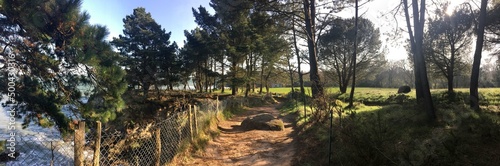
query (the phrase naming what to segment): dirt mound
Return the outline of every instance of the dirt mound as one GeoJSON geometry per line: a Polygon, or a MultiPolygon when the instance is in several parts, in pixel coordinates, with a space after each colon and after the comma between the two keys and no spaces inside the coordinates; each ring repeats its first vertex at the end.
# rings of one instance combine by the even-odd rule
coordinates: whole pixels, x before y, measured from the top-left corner
{"type": "Polygon", "coordinates": [[[244,120],[242,121],[241,126],[243,129],[248,130],[267,130],[280,131],[284,130],[284,124],[282,120],[278,119],[276,119],[273,115],[266,113],[261,113],[263,114],[259,114],[252,117],[248,117],[244,120]]]}

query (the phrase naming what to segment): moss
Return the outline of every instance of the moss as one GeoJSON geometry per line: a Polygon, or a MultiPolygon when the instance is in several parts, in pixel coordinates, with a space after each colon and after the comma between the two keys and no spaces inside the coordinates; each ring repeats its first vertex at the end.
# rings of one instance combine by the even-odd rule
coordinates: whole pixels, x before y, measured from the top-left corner
{"type": "Polygon", "coordinates": [[[270,121],[266,124],[269,125],[270,129],[276,131],[280,131],[284,130],[284,125],[283,121],[278,119],[275,119],[270,121]]]}
{"type": "Polygon", "coordinates": [[[253,129],[262,130],[270,130],[279,131],[284,130],[284,125],[283,121],[279,119],[275,119],[273,115],[265,113],[261,114],[259,114],[255,116],[246,118],[246,119],[241,122],[241,127],[242,127],[247,130],[255,130],[253,129]]]}

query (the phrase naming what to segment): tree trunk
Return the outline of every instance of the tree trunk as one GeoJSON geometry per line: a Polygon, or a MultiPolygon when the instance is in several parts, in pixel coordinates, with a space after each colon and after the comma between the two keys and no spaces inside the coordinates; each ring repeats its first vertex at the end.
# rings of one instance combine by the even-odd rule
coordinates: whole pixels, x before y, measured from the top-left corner
{"type": "Polygon", "coordinates": [[[410,43],[410,47],[412,54],[414,69],[414,75],[415,81],[414,79],[417,102],[420,102],[422,97],[422,89],[420,77],[420,69],[418,66],[417,59],[415,53],[415,40],[412,28],[411,29],[412,26],[410,21],[408,0],[404,0],[403,2],[404,6],[404,10],[406,21],[407,26],[409,35],[410,43]]]}
{"type": "Polygon", "coordinates": [[[249,91],[251,90],[250,83],[246,83],[245,96],[246,97],[248,97],[249,91]]]}
{"type": "Polygon", "coordinates": [[[184,83],[183,90],[187,90],[187,84],[188,84],[186,80],[184,83]]]}
{"type": "Polygon", "coordinates": [[[453,75],[449,75],[447,78],[448,86],[447,84],[448,88],[447,90],[448,92],[449,93],[453,93],[454,89],[453,75]]]}
{"type": "Polygon", "coordinates": [[[226,85],[225,84],[224,68],[224,60],[223,60],[220,62],[221,66],[221,74],[220,83],[221,89],[220,93],[224,93],[224,89],[226,85]]]}
{"type": "Polygon", "coordinates": [[[265,83],[266,93],[270,93],[268,82],[268,80],[271,74],[271,70],[270,69],[265,78],[265,83]]]}
{"type": "Polygon", "coordinates": [[[142,89],[143,87],[143,93],[145,101],[146,100],[148,99],[149,92],[150,84],[145,82],[144,80],[143,84],[142,89]]]}
{"type": "Polygon", "coordinates": [[[255,93],[256,85],[255,81],[252,81],[252,86],[251,90],[252,88],[252,93],[255,93]]]}
{"type": "Polygon", "coordinates": [[[427,71],[423,54],[423,33],[425,18],[425,0],[421,0],[420,9],[419,11],[418,0],[412,0],[412,4],[414,27],[414,33],[412,33],[410,24],[409,23],[409,18],[408,5],[407,0],[403,0],[405,13],[406,18],[409,31],[411,47],[414,59],[416,87],[417,95],[417,101],[420,105],[424,105],[424,107],[428,114],[430,120],[432,121],[436,120],[435,109],[432,99],[427,75],[427,71]]]}
{"type": "Polygon", "coordinates": [[[237,66],[236,62],[232,62],[232,67],[234,71],[233,70],[233,74],[232,78],[233,76],[231,83],[231,95],[233,95],[233,96],[237,94],[236,83],[235,85],[236,81],[235,78],[237,74],[236,75],[237,71],[237,66]]]}
{"type": "Polygon", "coordinates": [[[480,69],[480,65],[482,56],[483,45],[484,41],[484,32],[486,17],[486,9],[488,1],[489,0],[482,0],[481,3],[480,13],[479,18],[479,23],[477,31],[477,37],[475,50],[474,55],[473,65],[472,69],[470,85],[470,107],[477,111],[481,110],[480,109],[479,104],[478,85],[480,69]]]}
{"type": "Polygon", "coordinates": [[[294,84],[293,73],[292,64],[290,62],[291,58],[290,60],[290,57],[287,57],[288,64],[288,68],[290,77],[291,85],[292,98],[294,99],[295,96],[293,95],[295,94],[294,91],[294,84]]]}
{"type": "Polygon", "coordinates": [[[339,89],[341,94],[343,94],[347,92],[347,88],[348,84],[344,83],[343,83],[339,85],[339,89]]]}
{"type": "MultiPolygon", "coordinates": [[[[209,79],[208,73],[203,74],[205,75],[205,92],[208,92],[210,82],[209,79]]],[[[205,62],[205,69],[209,70],[208,69],[208,65],[209,66],[208,62],[209,61],[205,62]]]]}
{"type": "Polygon", "coordinates": [[[417,5],[419,0],[413,0],[414,3],[413,7],[414,17],[414,24],[417,29],[415,31],[416,48],[416,53],[419,64],[420,72],[419,72],[421,83],[423,102],[428,113],[429,119],[432,121],[436,120],[435,109],[430,91],[430,89],[425,61],[423,53],[423,33],[425,18],[425,0],[421,0],[420,9],[420,15],[418,14],[419,10],[417,5]],[[416,17],[421,16],[420,19],[416,17]]]}
{"type": "Polygon", "coordinates": [[[198,83],[197,87],[200,94],[201,93],[203,92],[202,77],[201,70],[202,69],[198,68],[198,72],[196,74],[198,79],[197,80],[197,85],[198,83]]]}
{"type": "Polygon", "coordinates": [[[356,73],[356,69],[357,61],[356,63],[357,51],[358,44],[357,42],[358,24],[358,0],[355,0],[355,31],[354,38],[355,36],[354,50],[352,62],[352,68],[351,66],[352,72],[352,83],[350,95],[349,99],[349,103],[348,107],[352,107],[354,106],[353,104],[355,88],[356,73]]]}
{"type": "Polygon", "coordinates": [[[322,98],[323,96],[323,86],[320,79],[318,70],[317,59],[317,53],[315,43],[315,21],[316,15],[315,4],[315,0],[304,0],[303,3],[304,6],[305,22],[307,34],[307,40],[309,53],[310,69],[310,79],[312,83],[311,87],[312,91],[312,97],[315,98],[322,98]]]}
{"type": "MultiPolygon", "coordinates": [[[[252,71],[251,75],[252,73],[252,78],[254,77],[254,72],[257,71],[257,63],[259,58],[257,57],[252,58],[254,59],[253,64],[252,71]]],[[[252,93],[253,93],[257,92],[255,91],[256,87],[256,83],[255,79],[252,79],[252,84],[253,84],[252,87],[252,93]]]]}
{"type": "Polygon", "coordinates": [[[297,45],[296,33],[295,24],[295,18],[296,17],[292,18],[292,22],[293,40],[294,46],[297,59],[297,65],[299,80],[300,87],[300,91],[303,97],[304,95],[305,97],[305,91],[303,81],[303,76],[301,72],[301,63],[300,52],[297,45]]]}
{"type": "Polygon", "coordinates": [[[266,85],[265,86],[267,95],[269,93],[270,93],[268,82],[266,80],[266,85]]]}
{"type": "Polygon", "coordinates": [[[447,74],[448,88],[448,92],[449,94],[453,93],[454,85],[454,71],[455,63],[456,57],[455,59],[456,53],[456,52],[454,44],[452,42],[451,47],[451,55],[449,69],[447,69],[447,74]]]}
{"type": "Polygon", "coordinates": [[[249,55],[249,56],[246,61],[246,74],[247,80],[245,82],[245,97],[247,97],[250,90],[251,90],[250,81],[249,81],[252,77],[252,69],[253,55],[251,51],[249,55]]]}
{"type": "MultiPolygon", "coordinates": [[[[211,93],[215,90],[213,89],[216,88],[216,77],[212,77],[212,79],[208,81],[212,82],[211,83],[209,90],[210,94],[211,93]]],[[[216,72],[216,64],[215,59],[212,59],[210,66],[211,66],[213,72],[216,72]]]]}
{"type": "Polygon", "coordinates": [[[260,87],[259,94],[262,94],[263,89],[264,79],[263,80],[264,76],[264,67],[262,66],[264,66],[262,62],[262,64],[260,76],[260,87]]]}
{"type": "Polygon", "coordinates": [[[221,93],[224,93],[225,89],[225,81],[224,68],[225,70],[224,60],[222,60],[221,63],[221,93]]]}

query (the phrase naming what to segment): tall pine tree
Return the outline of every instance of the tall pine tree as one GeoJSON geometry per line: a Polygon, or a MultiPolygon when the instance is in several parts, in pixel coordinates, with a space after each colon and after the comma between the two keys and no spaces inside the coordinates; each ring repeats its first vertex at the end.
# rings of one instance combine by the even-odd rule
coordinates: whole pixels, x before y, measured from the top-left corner
{"type": "Polygon", "coordinates": [[[123,35],[113,39],[112,44],[117,47],[121,54],[125,59],[122,65],[126,68],[127,74],[126,78],[132,88],[139,88],[142,90],[144,98],[147,99],[149,91],[153,86],[158,90],[161,87],[166,85],[172,88],[174,82],[178,81],[178,76],[176,73],[172,72],[178,65],[175,52],[177,48],[176,44],[169,41],[171,33],[167,33],[161,27],[144,8],[141,7],[134,9],[133,14],[127,16],[123,19],[124,25],[123,35]]]}

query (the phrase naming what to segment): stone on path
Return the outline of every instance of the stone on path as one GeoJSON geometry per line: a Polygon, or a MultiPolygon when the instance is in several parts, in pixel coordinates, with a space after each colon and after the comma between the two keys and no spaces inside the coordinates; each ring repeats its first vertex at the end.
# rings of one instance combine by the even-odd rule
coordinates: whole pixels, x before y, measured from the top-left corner
{"type": "Polygon", "coordinates": [[[241,122],[241,127],[246,130],[266,130],[279,131],[284,130],[284,125],[282,120],[278,119],[277,119],[272,115],[267,113],[263,113],[250,117],[248,117],[241,122]]]}

